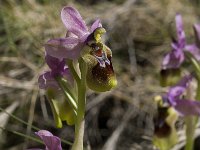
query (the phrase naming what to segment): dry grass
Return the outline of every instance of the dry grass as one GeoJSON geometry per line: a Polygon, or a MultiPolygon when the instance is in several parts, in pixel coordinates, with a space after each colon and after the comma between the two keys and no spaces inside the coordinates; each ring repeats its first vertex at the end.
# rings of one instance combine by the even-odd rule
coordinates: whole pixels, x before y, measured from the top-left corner
{"type": "MultiPolygon", "coordinates": [[[[130,146],[139,149],[137,144],[144,140],[143,136],[147,133],[148,138],[153,132],[152,126],[145,131],[141,129],[147,126],[141,126],[140,121],[147,115],[145,123],[151,123],[155,108],[152,102],[152,96],[163,91],[159,86],[157,79],[160,64],[163,54],[170,49],[170,36],[174,34],[174,16],[178,11],[183,15],[185,28],[190,41],[192,38],[192,24],[198,21],[200,11],[189,1],[185,1],[164,0],[160,1],[150,0],[127,0],[122,3],[109,2],[105,1],[89,7],[87,3],[77,3],[73,1],[69,1],[65,2],[60,0],[55,2],[46,0],[43,4],[39,3],[35,0],[27,0],[17,1],[11,0],[9,1],[0,2],[0,103],[0,107],[5,108],[17,101],[19,105],[13,114],[26,121],[28,125],[24,125],[12,118],[6,125],[7,130],[17,131],[27,135],[33,136],[32,123],[36,126],[54,131],[63,138],[72,141],[73,137],[73,129],[67,126],[61,130],[56,130],[54,127],[51,112],[50,114],[49,106],[44,97],[44,92],[38,89],[37,81],[38,75],[47,68],[44,64],[44,50],[43,45],[47,40],[51,38],[64,36],[64,27],[60,19],[60,11],[63,5],[72,5],[79,9],[85,20],[90,24],[97,16],[102,20],[103,24],[107,30],[106,42],[113,49],[113,62],[118,79],[119,84],[117,88],[111,92],[98,94],[89,91],[88,96],[87,114],[88,126],[86,132],[86,137],[93,149],[107,148],[119,144],[123,141],[124,145],[119,146],[122,150],[130,146]],[[100,115],[106,115],[101,111],[108,104],[111,108],[105,108],[111,110],[108,115],[102,118],[100,115]],[[122,138],[113,140],[115,133],[128,137],[127,142],[122,138]],[[129,107],[134,108],[134,115],[126,117],[129,112],[129,107]],[[133,135],[127,135],[127,131],[133,129],[141,133],[133,133],[133,135]],[[120,119],[125,119],[126,124],[120,124],[120,119]],[[136,140],[141,136],[139,142],[136,140]],[[94,127],[96,131],[90,129],[94,127]],[[89,118],[94,117],[93,121],[89,118]],[[103,123],[97,122],[102,120],[103,123]]],[[[1,149],[23,149],[37,145],[32,141],[12,134],[6,130],[0,136],[7,140],[1,141],[2,145],[1,149]]],[[[66,149],[69,147],[64,145],[66,149]]]]}

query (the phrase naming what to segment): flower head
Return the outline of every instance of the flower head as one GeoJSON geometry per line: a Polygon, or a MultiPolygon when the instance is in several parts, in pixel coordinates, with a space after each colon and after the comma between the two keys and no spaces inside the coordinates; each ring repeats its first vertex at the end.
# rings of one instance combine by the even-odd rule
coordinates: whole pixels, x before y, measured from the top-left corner
{"type": "Polygon", "coordinates": [[[182,63],[184,62],[185,58],[185,52],[189,52],[193,57],[199,61],[200,61],[200,24],[194,24],[193,28],[194,30],[196,42],[193,44],[187,44],[186,41],[185,33],[183,29],[183,23],[182,18],[180,14],[177,14],[175,19],[176,23],[177,39],[175,42],[172,42],[171,47],[172,47],[172,51],[169,52],[164,58],[162,64],[162,68],[164,69],[179,68],[182,63]]]}
{"type": "Polygon", "coordinates": [[[71,7],[64,7],[61,12],[61,18],[63,23],[67,29],[67,34],[65,38],[61,38],[49,40],[45,45],[45,48],[48,55],[55,57],[58,59],[77,59],[82,56],[86,62],[88,66],[88,71],[87,75],[89,80],[94,79],[90,82],[88,80],[88,87],[94,90],[99,89],[99,88],[93,88],[90,83],[94,83],[95,86],[99,86],[104,91],[110,90],[112,87],[116,85],[116,82],[110,81],[110,76],[113,76],[113,79],[116,80],[115,77],[111,62],[112,53],[110,49],[102,43],[101,36],[106,32],[101,23],[99,19],[96,20],[89,29],[86,25],[84,21],[81,16],[77,10],[71,7]],[[96,74],[98,70],[103,73],[99,75],[96,74]],[[92,72],[92,69],[97,70],[92,72]],[[96,85],[96,82],[101,84],[96,85]],[[99,64],[99,68],[96,66],[99,64]]]}
{"type": "Polygon", "coordinates": [[[167,94],[163,96],[163,100],[166,102],[178,112],[181,116],[196,115],[200,115],[200,102],[188,99],[183,97],[183,93],[185,92],[189,85],[192,79],[192,76],[190,75],[186,76],[179,82],[179,83],[174,86],[170,88],[167,94]]]}
{"type": "Polygon", "coordinates": [[[110,49],[103,43],[101,37],[106,31],[103,27],[99,19],[94,22],[90,28],[87,27],[84,21],[81,16],[77,10],[71,7],[64,7],[61,12],[61,18],[63,23],[67,29],[67,33],[65,38],[61,38],[53,39],[49,40],[45,45],[45,49],[47,54],[60,60],[66,59],[77,60],[81,57],[87,64],[87,76],[86,80],[87,82],[87,86],[91,89],[96,91],[101,92],[107,91],[116,86],[117,83],[111,61],[112,53],[110,49]]]}
{"type": "Polygon", "coordinates": [[[181,72],[180,67],[185,60],[186,58],[186,53],[190,54],[189,57],[193,57],[194,58],[198,61],[200,61],[200,37],[200,25],[196,24],[194,26],[194,30],[195,34],[196,42],[192,44],[187,44],[186,42],[186,38],[185,33],[183,29],[183,23],[182,18],[180,14],[177,14],[175,19],[176,25],[176,29],[177,39],[172,41],[171,45],[172,49],[169,53],[168,52],[165,56],[162,62],[161,79],[161,85],[164,86],[174,85],[178,80],[179,82],[180,74],[181,72]]]}
{"type": "Polygon", "coordinates": [[[172,47],[172,51],[169,52],[164,58],[162,64],[162,68],[165,69],[177,68],[181,65],[185,58],[184,55],[183,50],[186,44],[185,33],[183,29],[183,25],[182,18],[180,14],[177,14],[175,19],[176,23],[177,39],[176,41],[172,42],[171,47],[172,47]]]}

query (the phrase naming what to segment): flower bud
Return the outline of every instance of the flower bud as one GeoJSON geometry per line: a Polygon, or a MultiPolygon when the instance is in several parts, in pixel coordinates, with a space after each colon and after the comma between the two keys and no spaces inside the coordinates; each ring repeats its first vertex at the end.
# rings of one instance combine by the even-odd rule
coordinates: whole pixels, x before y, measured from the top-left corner
{"type": "Polygon", "coordinates": [[[73,110],[69,104],[66,100],[59,96],[60,95],[59,92],[61,91],[56,91],[50,88],[47,91],[47,97],[49,101],[53,115],[56,127],[58,128],[62,128],[62,121],[66,121],[68,125],[73,125],[75,123],[76,115],[73,110]]]}
{"type": "Polygon", "coordinates": [[[161,70],[160,75],[160,85],[163,87],[175,85],[180,79],[181,75],[181,70],[178,68],[174,69],[171,69],[161,70]]]}

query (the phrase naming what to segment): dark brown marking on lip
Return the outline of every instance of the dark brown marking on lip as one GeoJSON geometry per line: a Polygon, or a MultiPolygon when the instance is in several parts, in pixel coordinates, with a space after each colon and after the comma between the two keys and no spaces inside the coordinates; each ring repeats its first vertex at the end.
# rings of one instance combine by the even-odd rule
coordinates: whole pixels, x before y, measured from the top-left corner
{"type": "Polygon", "coordinates": [[[103,50],[99,49],[97,50],[96,50],[92,53],[95,53],[93,54],[99,57],[102,57],[102,51],[103,50]]]}
{"type": "Polygon", "coordinates": [[[171,128],[166,121],[166,117],[167,118],[169,114],[168,111],[169,107],[164,107],[166,108],[158,108],[158,113],[156,117],[154,119],[154,124],[155,128],[154,133],[155,135],[161,138],[164,137],[162,138],[169,136],[171,132],[172,129],[171,128]]]}
{"type": "Polygon", "coordinates": [[[92,74],[93,78],[98,80],[99,83],[106,82],[111,78],[109,77],[114,75],[113,65],[112,67],[111,57],[109,57],[110,65],[106,63],[105,67],[101,67],[99,63],[92,69],[92,74]]]}
{"type": "Polygon", "coordinates": [[[112,56],[112,53],[110,49],[106,46],[101,43],[90,43],[92,44],[88,45],[90,48],[88,52],[84,57],[84,58],[88,65],[88,69],[86,77],[87,83],[88,88],[98,92],[103,92],[111,90],[112,88],[116,86],[117,83],[111,60],[112,56]]]}
{"type": "Polygon", "coordinates": [[[103,50],[103,46],[99,43],[95,43],[91,44],[91,45],[93,52],[92,50],[91,54],[99,57],[102,57],[103,52],[102,48],[103,50]]]}

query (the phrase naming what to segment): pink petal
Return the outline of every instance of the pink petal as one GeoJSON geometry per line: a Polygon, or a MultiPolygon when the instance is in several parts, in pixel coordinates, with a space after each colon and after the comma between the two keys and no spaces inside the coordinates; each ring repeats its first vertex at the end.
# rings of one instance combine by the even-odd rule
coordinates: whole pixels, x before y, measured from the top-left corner
{"type": "Polygon", "coordinates": [[[99,19],[95,20],[95,21],[92,25],[90,31],[91,33],[94,32],[95,29],[99,27],[103,27],[102,26],[100,19],[99,19]]]}
{"type": "Polygon", "coordinates": [[[64,68],[65,64],[65,61],[63,59],[59,59],[51,56],[46,53],[45,56],[45,58],[46,62],[51,70],[58,70],[60,67],[61,69],[64,68]]]}
{"type": "Polygon", "coordinates": [[[199,48],[194,44],[192,45],[186,45],[184,50],[192,54],[195,59],[199,61],[200,61],[200,48],[199,48]]]}
{"type": "Polygon", "coordinates": [[[190,82],[191,82],[193,77],[190,75],[186,75],[188,76],[184,76],[182,80],[178,81],[180,82],[178,83],[174,86],[169,89],[168,95],[170,95],[172,97],[176,98],[181,96],[188,87],[190,82]]]}
{"type": "Polygon", "coordinates": [[[181,45],[182,48],[185,44],[186,42],[185,36],[185,33],[183,29],[183,25],[182,16],[179,14],[177,14],[175,19],[176,23],[177,36],[179,45],[181,45]]]}
{"type": "Polygon", "coordinates": [[[177,99],[176,101],[176,105],[173,107],[177,110],[175,111],[178,111],[180,115],[185,116],[191,115],[195,115],[199,116],[200,114],[200,102],[191,100],[186,100],[182,99],[182,100],[177,99]]]}
{"type": "Polygon", "coordinates": [[[166,96],[163,97],[166,97],[169,101],[170,105],[175,106],[176,106],[177,99],[180,99],[181,95],[185,92],[188,87],[190,82],[191,82],[193,77],[191,76],[193,75],[186,75],[188,76],[184,76],[182,80],[181,80],[174,86],[170,88],[166,96]]]}
{"type": "Polygon", "coordinates": [[[78,36],[69,31],[67,31],[66,36],[66,38],[69,37],[77,38],[78,40],[78,36]]]}
{"type": "Polygon", "coordinates": [[[69,37],[65,38],[61,38],[49,40],[45,45],[45,49],[48,55],[55,57],[59,59],[67,58],[72,59],[78,58],[80,56],[80,52],[82,48],[83,44],[84,43],[79,43],[79,40],[76,38],[72,37],[69,37]]]}
{"type": "Polygon", "coordinates": [[[77,10],[71,7],[64,7],[61,12],[61,18],[63,23],[66,27],[69,32],[71,32],[79,37],[84,36],[88,31],[87,27],[84,21],[81,16],[77,10]]]}
{"type": "Polygon", "coordinates": [[[41,89],[53,88],[58,89],[59,87],[56,81],[52,75],[50,71],[48,72],[43,73],[45,74],[40,75],[38,79],[39,87],[41,89]]]}
{"type": "Polygon", "coordinates": [[[181,51],[183,50],[177,49],[176,50],[174,49],[171,51],[166,55],[165,56],[163,59],[162,66],[163,70],[164,69],[179,68],[182,63],[183,63],[184,59],[184,53],[181,51]]]}
{"type": "Polygon", "coordinates": [[[53,135],[53,134],[48,131],[44,130],[41,130],[35,133],[36,134],[42,139],[46,146],[46,150],[62,150],[60,138],[57,138],[59,137],[53,135]]]}

